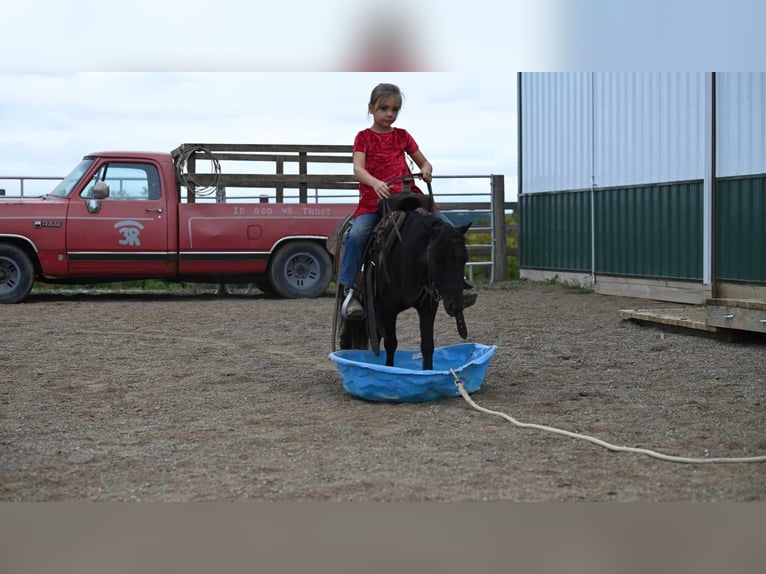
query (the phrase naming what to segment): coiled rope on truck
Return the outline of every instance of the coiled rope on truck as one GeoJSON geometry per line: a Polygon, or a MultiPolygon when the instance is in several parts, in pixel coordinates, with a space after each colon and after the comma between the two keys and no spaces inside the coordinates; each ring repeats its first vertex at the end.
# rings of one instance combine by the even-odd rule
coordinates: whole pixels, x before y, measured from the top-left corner
{"type": "Polygon", "coordinates": [[[220,162],[211,151],[200,145],[193,144],[183,148],[176,160],[176,171],[178,181],[197,196],[201,196],[205,197],[214,194],[217,190],[220,182],[221,172],[220,162]],[[209,173],[199,173],[196,169],[196,163],[198,160],[209,161],[211,168],[209,173]],[[194,156],[195,164],[195,173],[190,173],[187,168],[187,161],[194,156]],[[207,183],[203,186],[198,176],[204,176],[207,183]]]}
{"type": "Polygon", "coordinates": [[[476,404],[464,388],[462,381],[453,369],[449,369],[455,381],[455,385],[463,398],[471,407],[481,412],[501,417],[521,428],[530,428],[554,433],[573,438],[585,440],[613,451],[642,454],[662,460],[672,462],[690,464],[735,463],[747,463],[766,462],[766,456],[740,457],[718,457],[702,458],[684,457],[664,454],[653,450],[642,448],[621,446],[615,445],[591,436],[544,425],[520,422],[507,414],[482,407],[476,404]]]}

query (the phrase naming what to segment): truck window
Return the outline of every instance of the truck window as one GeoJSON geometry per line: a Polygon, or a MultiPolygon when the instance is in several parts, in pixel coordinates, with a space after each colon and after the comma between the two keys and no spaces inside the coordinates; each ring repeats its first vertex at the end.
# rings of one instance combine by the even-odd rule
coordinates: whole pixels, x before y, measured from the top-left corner
{"type": "Polygon", "coordinates": [[[99,181],[104,181],[109,185],[110,193],[108,200],[118,201],[123,200],[156,200],[161,198],[158,169],[152,164],[136,163],[110,162],[103,165],[91,179],[80,194],[83,199],[91,198],[94,185],[99,181]]]}
{"type": "Polygon", "coordinates": [[[90,168],[94,161],[92,158],[85,158],[51,191],[49,195],[56,197],[68,197],[69,195],[83,176],[90,168]]]}

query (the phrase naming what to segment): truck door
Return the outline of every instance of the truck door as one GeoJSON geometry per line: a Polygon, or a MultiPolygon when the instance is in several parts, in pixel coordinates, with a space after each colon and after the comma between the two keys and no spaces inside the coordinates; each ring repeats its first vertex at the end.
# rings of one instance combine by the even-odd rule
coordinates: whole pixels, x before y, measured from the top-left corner
{"type": "Polygon", "coordinates": [[[161,188],[158,170],[152,163],[140,162],[108,161],[103,163],[77,196],[71,197],[67,225],[67,252],[70,273],[83,276],[144,277],[160,278],[171,275],[174,271],[173,259],[168,252],[168,234],[167,199],[161,188]],[[93,189],[99,180],[109,184],[109,195],[103,199],[96,198],[93,189]]]}

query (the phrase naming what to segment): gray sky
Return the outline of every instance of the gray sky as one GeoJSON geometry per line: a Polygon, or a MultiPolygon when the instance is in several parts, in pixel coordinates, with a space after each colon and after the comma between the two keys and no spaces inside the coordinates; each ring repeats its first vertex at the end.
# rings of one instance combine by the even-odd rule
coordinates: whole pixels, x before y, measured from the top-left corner
{"type": "Polygon", "coordinates": [[[231,73],[180,72],[132,73],[119,72],[61,73],[1,73],[0,83],[0,176],[63,176],[87,153],[106,150],[132,150],[169,151],[181,143],[352,144],[356,132],[372,124],[366,110],[371,89],[380,81],[398,83],[406,97],[397,125],[410,131],[433,164],[437,175],[506,175],[506,190],[515,193],[516,154],[516,73],[510,72],[492,77],[479,73],[269,73],[265,72],[231,73]]]}
{"type": "Polygon", "coordinates": [[[361,0],[246,2],[239,0],[136,0],[119,6],[98,0],[4,2],[0,24],[4,49],[0,51],[0,175],[63,175],[86,153],[106,149],[169,150],[183,142],[304,143],[349,144],[356,132],[369,124],[365,108],[371,88],[380,81],[398,82],[407,97],[398,125],[411,131],[439,174],[505,174],[507,193],[516,197],[516,71],[760,70],[766,45],[760,24],[766,19],[766,4],[759,0],[548,0],[427,0],[374,3],[361,0]],[[412,73],[354,73],[382,59],[412,73]]]}

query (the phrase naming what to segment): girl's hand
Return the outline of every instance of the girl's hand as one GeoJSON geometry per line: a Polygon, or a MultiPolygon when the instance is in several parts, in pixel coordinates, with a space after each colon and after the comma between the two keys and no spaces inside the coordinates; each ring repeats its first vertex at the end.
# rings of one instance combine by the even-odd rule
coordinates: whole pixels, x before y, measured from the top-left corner
{"type": "Polygon", "coordinates": [[[386,198],[390,197],[391,193],[390,187],[383,181],[377,180],[376,185],[372,186],[375,192],[379,198],[386,198]]]}
{"type": "Polygon", "coordinates": [[[422,168],[421,173],[422,180],[429,184],[432,180],[432,173],[430,169],[423,169],[422,168]]]}

